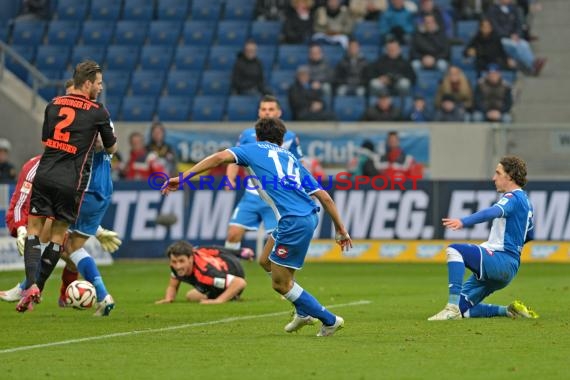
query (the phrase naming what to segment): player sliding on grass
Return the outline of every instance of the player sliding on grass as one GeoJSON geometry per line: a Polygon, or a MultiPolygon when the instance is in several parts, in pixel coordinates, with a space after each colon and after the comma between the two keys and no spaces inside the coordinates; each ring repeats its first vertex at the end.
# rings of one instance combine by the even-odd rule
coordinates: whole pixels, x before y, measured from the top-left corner
{"type": "Polygon", "coordinates": [[[452,244],[446,249],[447,255],[449,286],[449,296],[448,303],[442,311],[427,319],[431,321],[500,316],[534,318],[539,318],[536,313],[519,301],[515,301],[507,306],[494,305],[480,303],[488,296],[494,292],[507,286],[517,274],[520,263],[521,250],[525,243],[533,239],[533,208],[526,194],[521,188],[527,183],[527,171],[525,161],[512,155],[502,158],[496,168],[493,178],[497,191],[505,194],[493,206],[461,219],[443,219],[443,226],[455,230],[484,222],[493,221],[488,241],[480,245],[464,244],[452,244]],[[469,279],[463,284],[465,266],[473,272],[469,279]]]}
{"type": "Polygon", "coordinates": [[[331,217],[335,227],[337,243],[344,249],[351,248],[352,242],[340,217],[334,202],[326,192],[322,190],[312,176],[302,176],[301,165],[292,153],[281,147],[286,129],[282,121],[278,119],[260,119],[255,126],[257,143],[234,147],[207,157],[181,176],[169,179],[163,190],[164,195],[181,188],[180,178],[186,180],[197,174],[225,163],[236,163],[241,166],[245,166],[256,177],[269,179],[270,184],[264,187],[258,182],[257,189],[262,199],[270,205],[278,220],[277,228],[272,234],[275,241],[275,247],[270,256],[273,288],[293,304],[299,314],[308,316],[303,318],[295,317],[293,321],[295,325],[294,331],[306,325],[309,318],[313,317],[322,321],[322,327],[316,336],[329,336],[344,326],[344,319],[333,314],[323,306],[294,280],[295,271],[301,269],[313,234],[318,222],[318,208],[306,191],[306,183],[310,182],[314,190],[312,194],[318,199],[331,217]]]}

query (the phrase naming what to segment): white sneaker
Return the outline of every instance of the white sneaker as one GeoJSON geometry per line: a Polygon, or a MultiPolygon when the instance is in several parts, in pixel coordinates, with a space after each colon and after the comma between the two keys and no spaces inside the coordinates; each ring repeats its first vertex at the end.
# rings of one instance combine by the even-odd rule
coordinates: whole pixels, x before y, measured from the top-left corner
{"type": "Polygon", "coordinates": [[[284,327],[285,332],[290,333],[295,332],[299,330],[303,327],[307,325],[312,325],[316,322],[314,318],[310,316],[302,317],[299,316],[295,313],[293,317],[293,320],[284,327]]]}
{"type": "Polygon", "coordinates": [[[344,327],[344,320],[341,316],[336,316],[336,318],[335,323],[331,326],[327,326],[323,324],[320,330],[317,334],[318,337],[329,336],[333,335],[337,330],[339,330],[344,327]]]}
{"type": "Polygon", "coordinates": [[[12,302],[19,301],[22,297],[22,289],[20,288],[20,284],[18,283],[14,288],[4,291],[0,291],[0,299],[7,302],[12,302]]]}
{"type": "Polygon", "coordinates": [[[94,314],[92,315],[97,316],[108,316],[115,306],[114,300],[110,294],[108,294],[102,301],[97,304],[97,308],[94,314]]]}
{"type": "Polygon", "coordinates": [[[448,303],[443,310],[436,314],[428,318],[428,321],[451,320],[457,320],[462,318],[462,316],[459,308],[457,305],[448,303]]]}

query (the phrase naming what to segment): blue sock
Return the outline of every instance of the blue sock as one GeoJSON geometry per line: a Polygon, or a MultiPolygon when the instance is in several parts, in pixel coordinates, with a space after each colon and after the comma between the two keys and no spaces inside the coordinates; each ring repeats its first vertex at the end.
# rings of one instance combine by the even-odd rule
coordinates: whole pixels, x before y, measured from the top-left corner
{"type": "Polygon", "coordinates": [[[495,305],[491,304],[484,304],[480,303],[480,304],[474,306],[469,309],[469,318],[487,318],[499,316],[507,316],[507,308],[504,306],[495,305]]]}
{"type": "Polygon", "coordinates": [[[94,259],[89,255],[85,249],[81,248],[70,255],[71,260],[75,263],[79,273],[88,281],[93,284],[96,290],[97,297],[97,301],[100,302],[109,294],[104,284],[101,276],[99,272],[94,259]]]}
{"type": "Polygon", "coordinates": [[[465,272],[465,267],[463,262],[453,261],[447,262],[448,268],[449,297],[448,302],[452,304],[459,305],[459,297],[462,287],[464,274],[465,272]]]}
{"type": "Polygon", "coordinates": [[[316,300],[316,298],[302,288],[299,284],[295,282],[292,288],[288,293],[284,295],[288,300],[294,304],[297,310],[301,310],[309,315],[319,319],[327,326],[332,326],[336,320],[336,316],[329,311],[316,300]]]}

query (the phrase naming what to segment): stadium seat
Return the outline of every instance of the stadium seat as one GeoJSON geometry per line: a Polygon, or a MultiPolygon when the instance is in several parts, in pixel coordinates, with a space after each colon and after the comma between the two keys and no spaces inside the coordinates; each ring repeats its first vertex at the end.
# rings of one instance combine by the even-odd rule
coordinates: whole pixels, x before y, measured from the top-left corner
{"type": "Polygon", "coordinates": [[[292,119],[292,114],[287,96],[278,96],[278,99],[282,114],[281,119],[285,121],[291,121],[292,119]]]}
{"type": "Polygon", "coordinates": [[[34,46],[41,45],[43,39],[44,33],[46,27],[46,23],[42,21],[15,21],[13,25],[12,38],[12,44],[17,45],[32,45],[34,46]]]}
{"type": "Polygon", "coordinates": [[[296,74],[295,70],[283,70],[277,69],[279,70],[275,70],[271,73],[270,84],[271,88],[276,94],[281,95],[287,95],[289,87],[293,84],[295,80],[296,74]]]}
{"type": "Polygon", "coordinates": [[[251,38],[259,45],[278,45],[282,27],[282,23],[278,21],[253,21],[251,28],[251,38]]]}
{"type": "Polygon", "coordinates": [[[227,121],[251,121],[257,119],[257,109],[254,105],[259,102],[259,96],[254,96],[232,95],[228,98],[227,115],[227,121]]]}
{"type": "Polygon", "coordinates": [[[506,81],[512,86],[516,82],[517,76],[517,72],[514,70],[501,70],[501,74],[502,78],[506,81]]]}
{"type": "Polygon", "coordinates": [[[479,21],[475,20],[459,20],[456,24],[456,37],[461,40],[462,40],[464,44],[469,42],[473,36],[477,33],[479,21]]]}
{"type": "MultiPolygon", "coordinates": [[[[399,96],[395,96],[393,97],[392,98],[392,102],[393,106],[399,109],[403,117],[408,117],[411,112],[413,105],[414,99],[410,96],[401,97],[399,96]]],[[[428,107],[427,104],[426,107],[428,107]]]]}
{"type": "Polygon", "coordinates": [[[7,44],[8,40],[8,25],[4,23],[0,22],[0,40],[6,42],[7,44]]]}
{"type": "Polygon", "coordinates": [[[84,60],[89,59],[102,64],[105,58],[106,48],[102,46],[98,46],[77,45],[73,49],[71,60],[72,67],[84,60]]]}
{"type": "Polygon", "coordinates": [[[191,18],[194,20],[207,20],[214,21],[219,19],[222,4],[220,0],[193,0],[191,8],[191,18]]]}
{"type": "Polygon", "coordinates": [[[168,95],[173,96],[186,96],[191,97],[195,96],[198,90],[198,86],[200,79],[201,71],[179,70],[170,70],[167,75],[167,81],[166,88],[168,95]]]}
{"type": "Polygon", "coordinates": [[[451,47],[451,64],[459,67],[463,69],[475,69],[475,57],[464,57],[463,52],[466,46],[460,45],[455,45],[451,47]]]}
{"type": "Polygon", "coordinates": [[[149,21],[153,18],[154,14],[154,0],[124,0],[122,19],[127,20],[132,20],[149,21]]]}
{"type": "Polygon", "coordinates": [[[157,2],[157,15],[159,20],[186,20],[189,8],[189,0],[161,0],[157,2]]]}
{"type": "Polygon", "coordinates": [[[209,51],[209,46],[178,46],[175,52],[174,63],[178,70],[202,70],[205,66],[206,61],[208,57],[209,51]]]}
{"type": "Polygon", "coordinates": [[[333,105],[333,109],[339,121],[357,121],[361,119],[365,111],[366,106],[366,102],[364,97],[356,96],[338,96],[334,98],[333,105]]]}
{"type": "Polygon", "coordinates": [[[104,88],[107,95],[113,97],[119,97],[121,98],[125,95],[130,84],[131,71],[110,69],[104,72],[104,88]]]}
{"type": "Polygon", "coordinates": [[[325,59],[331,68],[334,68],[337,64],[343,58],[346,53],[342,46],[338,45],[322,45],[321,48],[323,52],[325,59]]]}
{"type": "Polygon", "coordinates": [[[124,21],[122,20],[117,22],[115,33],[115,44],[120,45],[135,45],[139,46],[144,44],[147,35],[148,29],[148,22],[144,21],[124,21]]]}
{"type": "Polygon", "coordinates": [[[106,63],[107,68],[115,70],[134,70],[138,62],[139,58],[139,50],[138,46],[120,45],[110,45],[107,50],[106,63]]]}
{"type": "Polygon", "coordinates": [[[168,46],[176,45],[178,41],[182,27],[182,23],[179,21],[173,21],[175,20],[168,21],[160,20],[158,21],[152,21],[150,24],[149,31],[148,35],[150,44],[157,45],[170,45],[168,46]]]}
{"type": "Polygon", "coordinates": [[[263,67],[264,73],[265,78],[269,78],[274,64],[277,50],[277,46],[269,45],[257,45],[257,57],[261,62],[263,67]]]}
{"type": "Polygon", "coordinates": [[[236,46],[213,46],[210,50],[208,62],[208,67],[210,70],[214,70],[231,71],[237,58],[237,55],[241,49],[236,46]]]}
{"type": "Polygon", "coordinates": [[[427,97],[434,96],[436,92],[440,82],[442,75],[438,70],[419,70],[417,74],[416,85],[416,92],[423,95],[427,97]]]}
{"type": "Polygon", "coordinates": [[[196,121],[222,121],[225,112],[226,102],[226,96],[197,96],[194,100],[192,108],[191,120],[196,121]]]}
{"type": "Polygon", "coordinates": [[[254,12],[255,2],[250,0],[233,0],[229,1],[226,1],[225,6],[223,19],[228,20],[250,20],[254,17],[254,12]]]}
{"type": "Polygon", "coordinates": [[[66,46],[58,46],[40,45],[38,49],[35,61],[35,66],[40,70],[60,70],[65,69],[68,63],[70,55],[70,48],[66,46]]]}
{"type": "Polygon", "coordinates": [[[117,119],[120,117],[120,113],[121,105],[123,97],[121,95],[120,97],[114,96],[106,96],[104,104],[109,113],[112,120],[117,119]]]}
{"type": "Polygon", "coordinates": [[[402,45],[404,46],[401,46],[401,53],[402,57],[406,60],[410,60],[410,46],[406,45],[402,45]]]}
{"type": "Polygon", "coordinates": [[[363,57],[370,63],[376,61],[379,57],[380,53],[380,49],[378,46],[368,45],[364,45],[360,47],[360,52],[363,57]]]}
{"type": "Polygon", "coordinates": [[[123,1],[109,0],[95,0],[91,2],[90,10],[89,14],[92,20],[118,20],[119,18],[122,2],[123,1]]]}
{"type": "Polygon", "coordinates": [[[159,120],[164,121],[188,121],[191,108],[193,100],[191,97],[185,96],[164,96],[159,99],[158,106],[158,116],[159,120]]]}
{"type": "Polygon", "coordinates": [[[82,39],[84,44],[89,45],[98,45],[107,46],[111,41],[113,36],[116,23],[113,21],[94,21],[88,20],[83,23],[82,39]]]}
{"type": "Polygon", "coordinates": [[[295,70],[298,66],[308,64],[308,49],[307,45],[280,45],[278,49],[278,65],[281,70],[295,70]]]}
{"type": "Polygon", "coordinates": [[[155,112],[156,104],[156,98],[152,96],[128,96],[124,98],[122,104],[121,119],[127,121],[144,121],[148,122],[152,120],[155,112]]]}
{"type": "MultiPolygon", "coordinates": [[[[7,69],[11,71],[19,78],[24,81],[26,80],[28,71],[25,68],[12,58],[7,55],[5,63],[7,69]]],[[[32,45],[11,45],[11,48],[17,52],[21,57],[25,59],[29,62],[33,62],[35,58],[36,54],[36,47],[32,45]]]]}
{"type": "Polygon", "coordinates": [[[212,43],[216,29],[216,23],[211,21],[188,21],[184,24],[182,33],[183,41],[185,45],[203,45],[210,46],[212,43]]]}
{"type": "Polygon", "coordinates": [[[0,0],[0,8],[3,12],[0,12],[0,24],[6,24],[18,15],[20,11],[21,5],[21,1],[7,0],[0,0]]]}
{"type": "Polygon", "coordinates": [[[142,48],[140,60],[140,64],[142,69],[149,70],[160,70],[164,71],[169,69],[172,61],[173,53],[173,48],[166,46],[145,45],[142,48]]]}
{"type": "Polygon", "coordinates": [[[224,96],[229,94],[231,82],[231,71],[207,70],[203,72],[200,88],[202,95],[222,95],[224,96]]]}
{"type": "Polygon", "coordinates": [[[132,77],[131,86],[131,91],[133,96],[158,96],[161,94],[164,82],[165,72],[160,70],[138,70],[133,73],[132,77]]]}
{"type": "Polygon", "coordinates": [[[463,70],[466,77],[471,85],[472,89],[474,90],[476,86],[478,78],[477,71],[474,69],[467,69],[463,70]]]}
{"type": "Polygon", "coordinates": [[[65,0],[58,0],[56,10],[58,20],[68,20],[73,21],[84,20],[86,17],[89,4],[89,1],[65,0]]]}
{"type": "Polygon", "coordinates": [[[48,27],[47,36],[47,43],[51,45],[56,45],[71,46],[75,44],[79,36],[80,30],[80,23],[73,21],[64,21],[54,20],[49,23],[48,27]]]}
{"type": "Polygon", "coordinates": [[[374,21],[362,21],[354,25],[353,32],[353,38],[357,40],[361,45],[367,45],[379,47],[381,44],[380,31],[378,26],[378,22],[374,21]]]}
{"type": "Polygon", "coordinates": [[[229,45],[233,46],[242,47],[244,44],[249,34],[249,28],[250,24],[248,22],[238,21],[222,21],[218,23],[217,34],[217,45],[229,45]]]}

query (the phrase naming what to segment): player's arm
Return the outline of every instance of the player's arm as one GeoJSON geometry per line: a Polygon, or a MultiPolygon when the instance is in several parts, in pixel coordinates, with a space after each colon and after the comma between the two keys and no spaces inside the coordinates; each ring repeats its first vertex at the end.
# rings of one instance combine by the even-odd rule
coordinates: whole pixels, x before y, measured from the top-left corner
{"type": "Polygon", "coordinates": [[[113,154],[117,151],[118,147],[117,143],[117,139],[114,132],[114,126],[109,116],[108,112],[102,107],[101,114],[101,121],[97,123],[98,130],[104,147],[107,153],[113,154]]]}
{"type": "Polygon", "coordinates": [[[172,303],[174,300],[176,296],[178,289],[180,285],[180,280],[177,279],[173,277],[171,277],[167,288],[165,293],[165,297],[162,299],[155,302],[157,304],[172,303]]]}
{"type": "Polygon", "coordinates": [[[236,186],[236,178],[239,171],[239,166],[236,164],[231,163],[227,165],[226,172],[226,176],[228,180],[231,184],[234,189],[236,186]]]}
{"type": "Polygon", "coordinates": [[[246,287],[247,283],[243,278],[231,275],[228,275],[228,279],[225,281],[229,281],[229,283],[223,293],[222,293],[215,299],[207,299],[199,301],[203,304],[218,304],[227,302],[231,300],[241,292],[246,287]]]}
{"type": "Polygon", "coordinates": [[[449,228],[453,230],[458,230],[465,227],[469,227],[483,222],[487,222],[499,217],[503,216],[504,211],[499,205],[494,205],[490,207],[479,211],[473,214],[466,217],[460,219],[442,218],[443,226],[449,228]]]}
{"type": "Polygon", "coordinates": [[[325,210],[330,216],[332,220],[335,227],[336,233],[335,239],[338,244],[344,249],[348,249],[352,247],[352,241],[341,219],[340,215],[336,206],[334,202],[328,193],[324,190],[318,190],[310,194],[317,198],[325,210]]]}

